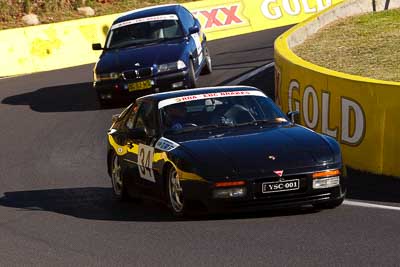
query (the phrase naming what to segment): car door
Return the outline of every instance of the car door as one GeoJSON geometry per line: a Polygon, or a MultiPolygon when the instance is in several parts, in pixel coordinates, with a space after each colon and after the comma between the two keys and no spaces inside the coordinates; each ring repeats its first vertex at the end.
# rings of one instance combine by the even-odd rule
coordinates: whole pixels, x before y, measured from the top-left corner
{"type": "Polygon", "coordinates": [[[135,116],[131,118],[131,122],[127,119],[128,132],[126,140],[126,144],[128,148],[128,152],[124,159],[128,166],[127,171],[127,177],[133,181],[137,190],[146,195],[154,195],[159,193],[159,184],[162,183],[160,175],[160,150],[156,149],[155,145],[158,138],[157,121],[156,111],[153,101],[145,101],[145,100],[139,103],[137,112],[135,116]]]}
{"type": "Polygon", "coordinates": [[[197,77],[201,70],[201,68],[204,62],[203,46],[204,42],[203,34],[200,30],[201,28],[200,22],[186,9],[182,7],[180,11],[180,19],[182,23],[185,33],[188,34],[189,39],[190,52],[193,57],[194,61],[194,66],[197,77]],[[199,30],[199,32],[194,33],[190,34],[190,29],[196,26],[199,30]]]}
{"type": "Polygon", "coordinates": [[[128,189],[132,188],[133,181],[131,175],[130,175],[132,167],[129,158],[133,158],[128,153],[132,153],[132,148],[133,148],[128,140],[128,136],[129,132],[133,127],[134,119],[136,118],[137,108],[137,104],[132,104],[126,109],[121,113],[114,123],[112,127],[108,131],[109,143],[113,148],[120,158],[121,170],[125,185],[128,189]]]}
{"type": "Polygon", "coordinates": [[[200,74],[202,67],[204,63],[204,47],[203,45],[204,41],[203,34],[200,29],[201,29],[201,27],[200,22],[196,19],[194,17],[194,27],[198,27],[199,28],[199,32],[192,34],[192,36],[195,46],[197,60],[196,69],[196,73],[199,74],[200,74]]]}

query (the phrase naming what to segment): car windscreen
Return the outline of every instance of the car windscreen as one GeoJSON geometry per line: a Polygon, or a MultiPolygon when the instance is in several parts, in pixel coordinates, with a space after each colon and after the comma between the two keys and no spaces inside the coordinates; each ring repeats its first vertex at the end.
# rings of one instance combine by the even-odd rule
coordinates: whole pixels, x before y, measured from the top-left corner
{"type": "Polygon", "coordinates": [[[283,123],[287,122],[287,118],[284,114],[268,97],[260,95],[242,95],[238,96],[231,96],[210,98],[185,101],[177,100],[178,103],[168,103],[160,108],[160,114],[164,130],[170,130],[178,132],[183,131],[189,131],[199,129],[206,129],[224,127],[234,127],[258,124],[283,123]]]}
{"type": "Polygon", "coordinates": [[[164,15],[162,16],[151,17],[132,20],[123,22],[113,25],[109,34],[106,45],[106,49],[112,49],[159,42],[183,37],[183,32],[177,16],[175,15],[164,15]]]}

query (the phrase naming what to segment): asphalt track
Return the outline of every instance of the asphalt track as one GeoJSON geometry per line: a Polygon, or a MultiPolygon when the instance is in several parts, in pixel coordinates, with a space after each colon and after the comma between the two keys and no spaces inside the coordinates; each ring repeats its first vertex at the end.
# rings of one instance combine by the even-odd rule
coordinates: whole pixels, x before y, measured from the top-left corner
{"type": "MultiPolygon", "coordinates": [[[[350,172],[348,202],[334,210],[317,211],[310,208],[217,216],[203,216],[186,220],[175,220],[161,204],[149,202],[121,204],[111,200],[110,182],[106,174],[105,161],[106,130],[109,126],[112,114],[119,112],[122,108],[100,109],[90,86],[92,65],[0,80],[0,189],[0,266],[39,265],[44,266],[275,266],[399,266],[400,262],[400,180],[350,172]],[[396,208],[387,209],[388,205],[396,208]]],[[[272,30],[211,42],[210,49],[213,55],[215,72],[211,75],[201,77],[201,86],[223,84],[246,72],[273,60],[273,39],[286,28],[272,30]]],[[[270,88],[271,84],[265,81],[265,74],[272,79],[272,71],[267,71],[245,82],[264,88],[270,88]]]]}

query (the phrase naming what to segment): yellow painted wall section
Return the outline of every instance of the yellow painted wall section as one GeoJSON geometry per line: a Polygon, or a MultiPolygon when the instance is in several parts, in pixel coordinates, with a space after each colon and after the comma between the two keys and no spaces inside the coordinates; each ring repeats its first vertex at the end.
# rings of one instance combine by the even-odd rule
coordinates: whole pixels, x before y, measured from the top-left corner
{"type": "MultiPolygon", "coordinates": [[[[91,43],[104,43],[107,32],[111,24],[120,14],[111,15],[43,25],[0,31],[0,77],[57,69],[93,63],[97,60],[100,52],[91,50],[91,43]]],[[[213,40],[297,23],[322,10],[343,0],[209,0],[192,2],[184,4],[200,21],[209,40],[213,40]]]]}
{"type": "Polygon", "coordinates": [[[276,78],[278,87],[276,91],[278,96],[277,101],[285,112],[292,110],[299,110],[302,124],[317,131],[335,137],[341,144],[342,150],[345,163],[354,168],[379,174],[400,176],[400,158],[396,156],[400,150],[400,141],[399,137],[400,131],[400,83],[382,81],[351,75],[329,70],[304,61],[293,53],[288,46],[287,41],[288,36],[305,23],[301,23],[278,38],[275,43],[275,59],[277,70],[276,78]]]}
{"type": "Polygon", "coordinates": [[[118,16],[114,15],[100,17],[43,25],[0,31],[0,52],[2,60],[0,62],[0,76],[7,76],[63,68],[91,63],[96,61],[100,53],[91,49],[91,44],[97,42],[104,42],[106,34],[112,21],[118,16]]]}

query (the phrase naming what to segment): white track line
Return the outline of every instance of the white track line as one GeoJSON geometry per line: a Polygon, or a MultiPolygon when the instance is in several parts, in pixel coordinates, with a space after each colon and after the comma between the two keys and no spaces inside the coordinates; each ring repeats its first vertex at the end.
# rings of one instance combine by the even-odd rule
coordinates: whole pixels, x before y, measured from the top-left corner
{"type": "Polygon", "coordinates": [[[380,209],[393,210],[400,211],[400,207],[383,205],[369,203],[356,201],[348,200],[346,200],[342,203],[345,205],[362,207],[369,208],[375,208],[380,209]]]}
{"type": "Polygon", "coordinates": [[[226,85],[230,86],[234,85],[238,85],[239,84],[245,80],[249,79],[250,78],[267,69],[275,66],[275,63],[273,62],[271,62],[252,71],[231,81],[227,84],[226,85]]]}
{"type": "Polygon", "coordinates": [[[21,76],[25,75],[29,75],[30,73],[26,74],[15,75],[5,76],[0,76],[0,80],[8,79],[21,76]]]}

